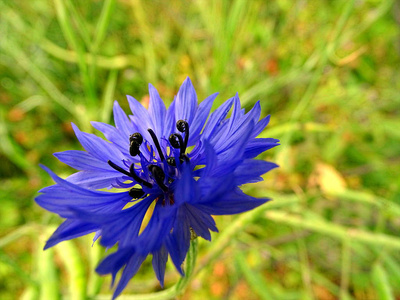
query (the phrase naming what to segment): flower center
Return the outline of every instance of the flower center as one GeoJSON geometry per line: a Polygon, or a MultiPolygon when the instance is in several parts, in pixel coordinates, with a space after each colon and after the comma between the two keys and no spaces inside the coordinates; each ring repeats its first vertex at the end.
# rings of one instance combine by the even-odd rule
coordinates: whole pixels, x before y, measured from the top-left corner
{"type": "MultiPolygon", "coordinates": [[[[108,164],[114,169],[131,178],[142,187],[142,188],[133,187],[129,190],[129,194],[133,199],[137,199],[145,197],[146,193],[143,189],[143,187],[152,188],[155,183],[163,192],[168,199],[173,198],[172,193],[169,193],[168,186],[175,180],[177,167],[176,158],[181,163],[190,161],[185,152],[186,152],[189,137],[189,126],[187,122],[183,120],[179,120],[176,124],[177,130],[183,134],[175,133],[171,134],[168,140],[171,147],[179,150],[179,156],[175,157],[172,150],[170,156],[166,158],[167,154],[164,154],[158,139],[156,135],[152,129],[147,129],[150,135],[157,151],[160,160],[154,161],[154,156],[147,160],[140,151],[140,147],[143,142],[143,136],[138,132],[132,134],[129,138],[129,152],[132,157],[140,155],[142,170],[148,169],[149,179],[143,179],[146,173],[145,171],[138,173],[133,162],[130,166],[128,171],[117,165],[110,160],[108,160],[108,164]],[[166,178],[168,179],[166,184],[166,178]]],[[[174,202],[170,200],[170,205],[174,202]]],[[[163,203],[166,202],[164,198],[163,203]]]]}

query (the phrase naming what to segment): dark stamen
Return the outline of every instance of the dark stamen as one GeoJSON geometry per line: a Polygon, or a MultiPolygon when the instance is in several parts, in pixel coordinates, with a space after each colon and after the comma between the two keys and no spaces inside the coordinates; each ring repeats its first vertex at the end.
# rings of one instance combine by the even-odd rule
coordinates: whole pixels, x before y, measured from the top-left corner
{"type": "Polygon", "coordinates": [[[171,146],[177,149],[178,148],[180,148],[180,157],[184,155],[185,151],[183,139],[181,135],[179,134],[171,134],[169,138],[169,140],[171,144],[171,146]]]}
{"type": "Polygon", "coordinates": [[[182,120],[178,120],[176,124],[177,129],[181,132],[183,133],[184,131],[185,133],[188,128],[188,123],[186,121],[182,120]]]}
{"type": "Polygon", "coordinates": [[[153,130],[152,129],[148,129],[148,131],[150,134],[156,147],[159,154],[161,160],[164,161],[165,159],[165,158],[162,151],[158,140],[153,130]]]}
{"type": "Polygon", "coordinates": [[[133,156],[140,154],[140,152],[139,148],[143,141],[143,138],[141,134],[137,132],[137,133],[132,134],[129,139],[130,141],[130,155],[133,156]]]}
{"type": "Polygon", "coordinates": [[[167,160],[168,165],[176,167],[174,166],[176,166],[176,162],[174,157],[169,157],[167,160]]]}
{"type": "Polygon", "coordinates": [[[145,192],[142,189],[138,188],[131,188],[129,192],[129,194],[132,198],[136,199],[141,198],[144,194],[145,196],[145,192]]]}
{"type": "MultiPolygon", "coordinates": [[[[167,159],[167,163],[171,166],[176,167],[176,161],[175,157],[170,157],[167,159]]],[[[189,159],[187,155],[185,153],[183,156],[179,158],[180,163],[182,164],[184,161],[189,162],[189,159]]]]}
{"type": "Polygon", "coordinates": [[[134,168],[134,164],[133,163],[130,167],[130,175],[137,183],[138,181],[138,183],[150,188],[153,187],[151,186],[153,185],[139,177],[136,173],[134,168]]]}
{"type": "Polygon", "coordinates": [[[141,153],[138,146],[133,144],[131,144],[130,147],[130,155],[133,156],[139,155],[141,153]]]}
{"type": "Polygon", "coordinates": [[[123,169],[117,165],[112,162],[113,161],[108,160],[108,164],[113,168],[118,171],[130,177],[131,177],[131,174],[127,171],[123,169]]]}
{"type": "Polygon", "coordinates": [[[140,145],[142,144],[143,140],[143,139],[142,135],[138,132],[137,132],[133,134],[131,134],[129,140],[130,138],[130,142],[134,142],[133,141],[140,145]]]}
{"type": "Polygon", "coordinates": [[[113,161],[108,160],[108,164],[113,168],[118,171],[128,176],[133,178],[135,180],[140,184],[144,185],[150,188],[152,187],[152,184],[149,183],[140,178],[135,172],[133,163],[130,167],[130,171],[129,172],[123,169],[117,165],[112,162],[113,161]]]}
{"type": "Polygon", "coordinates": [[[178,122],[177,120],[176,126],[179,131],[183,133],[184,131],[185,135],[184,149],[183,153],[185,152],[187,147],[189,136],[189,126],[187,122],[183,120],[179,120],[178,122]]]}
{"type": "Polygon", "coordinates": [[[168,189],[165,185],[164,183],[165,175],[163,171],[160,166],[154,165],[150,165],[149,167],[149,171],[153,174],[152,175],[156,182],[165,193],[168,189]]]}

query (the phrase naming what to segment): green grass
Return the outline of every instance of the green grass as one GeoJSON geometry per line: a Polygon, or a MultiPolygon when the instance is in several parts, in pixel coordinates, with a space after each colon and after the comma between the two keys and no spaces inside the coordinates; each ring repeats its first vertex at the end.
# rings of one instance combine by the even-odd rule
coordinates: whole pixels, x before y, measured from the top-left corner
{"type": "MultiPolygon", "coordinates": [[[[52,153],[70,149],[81,149],[69,125],[73,121],[83,130],[93,132],[90,120],[112,122],[112,101],[116,98],[127,111],[126,94],[146,101],[148,82],[152,83],[166,102],[170,103],[184,78],[190,75],[200,99],[219,91],[216,106],[237,92],[247,110],[260,99],[264,115],[271,114],[271,124],[261,136],[279,138],[282,145],[260,157],[280,163],[280,167],[265,176],[265,182],[243,187],[251,195],[272,197],[274,201],[248,213],[216,218],[220,233],[213,235],[213,242],[200,241],[197,263],[183,299],[395,299],[400,297],[400,180],[400,136],[399,7],[393,0],[333,1],[190,1],[70,1],[16,1],[0,0],[0,160],[0,213],[0,299],[108,299],[110,278],[99,278],[93,270],[105,252],[98,246],[91,247],[91,237],[63,243],[45,252],[41,250],[50,233],[62,220],[35,205],[33,199],[41,187],[51,184],[51,180],[37,165],[42,162],[64,176],[74,171],[57,161],[52,153]]],[[[159,290],[150,262],[146,262],[125,290],[126,298],[159,290]]],[[[180,278],[169,264],[166,276],[166,287],[172,287],[180,278]]]]}

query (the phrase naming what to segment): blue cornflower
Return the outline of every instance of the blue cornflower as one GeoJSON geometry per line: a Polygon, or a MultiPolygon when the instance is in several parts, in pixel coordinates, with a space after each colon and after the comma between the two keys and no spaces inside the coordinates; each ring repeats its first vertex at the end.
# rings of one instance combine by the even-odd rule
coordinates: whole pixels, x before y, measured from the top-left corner
{"type": "Polygon", "coordinates": [[[208,97],[198,105],[195,91],[188,77],[182,85],[176,97],[167,110],[154,86],[149,85],[150,102],[148,111],[133,97],[127,97],[133,115],[126,116],[118,103],[114,102],[114,126],[98,122],[91,122],[94,127],[105,135],[107,141],[95,135],[82,132],[73,123],[73,128],[78,139],[86,151],[70,150],[54,154],[58,159],[79,171],[64,180],[43,166],[57,184],[42,189],[35,201],[42,207],[66,219],[47,241],[45,249],[53,246],[62,241],[95,232],[94,240],[100,239],[100,245],[111,247],[118,243],[118,250],[104,259],[95,270],[100,274],[111,273],[114,281],[117,273],[124,269],[114,293],[114,298],[120,294],[148,255],[152,254],[152,265],[162,287],[168,255],[179,272],[183,275],[182,264],[186,256],[192,236],[200,236],[207,240],[211,239],[210,231],[218,231],[212,215],[235,214],[250,210],[269,200],[254,198],[243,193],[238,186],[262,180],[261,175],[276,167],[274,163],[253,159],[259,154],[279,144],[278,140],[270,138],[256,138],[269,122],[269,116],[260,120],[261,109],[259,101],[246,115],[241,107],[238,95],[228,100],[210,114],[211,107],[217,94],[208,97]],[[148,225],[144,226],[145,215],[152,212],[148,225]],[[108,192],[103,189],[115,189],[119,192],[108,192]]]}

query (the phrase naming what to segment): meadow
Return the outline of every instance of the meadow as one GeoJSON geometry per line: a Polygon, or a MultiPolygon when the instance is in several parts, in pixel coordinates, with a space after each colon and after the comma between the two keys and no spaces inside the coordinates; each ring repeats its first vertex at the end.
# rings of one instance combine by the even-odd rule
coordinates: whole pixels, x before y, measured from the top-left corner
{"type": "Polygon", "coordinates": [[[75,171],[56,159],[52,153],[71,149],[82,150],[71,127],[71,121],[87,132],[96,133],[89,121],[99,121],[113,124],[112,105],[115,99],[128,112],[127,94],[148,105],[148,83],[154,84],[166,104],[170,104],[184,79],[190,76],[200,101],[215,92],[220,92],[213,109],[237,93],[246,112],[260,99],[263,116],[271,114],[271,122],[261,136],[280,139],[281,145],[260,155],[259,159],[277,162],[280,167],[266,174],[263,182],[242,186],[248,194],[259,197],[271,197],[273,201],[241,215],[214,217],[220,233],[213,233],[211,242],[200,239],[196,265],[184,289],[174,289],[180,277],[171,263],[167,264],[166,289],[162,292],[151,268],[151,261],[146,261],[119,299],[295,299],[400,299],[400,2],[395,0],[273,0],[163,1],[159,0],[25,1],[0,0],[0,299],[111,299],[110,276],[100,277],[93,271],[106,251],[96,243],[92,245],[93,235],[62,243],[46,251],[42,250],[47,239],[61,222],[61,218],[42,209],[33,201],[40,189],[54,183],[38,164],[44,164],[64,178],[75,171]]]}

